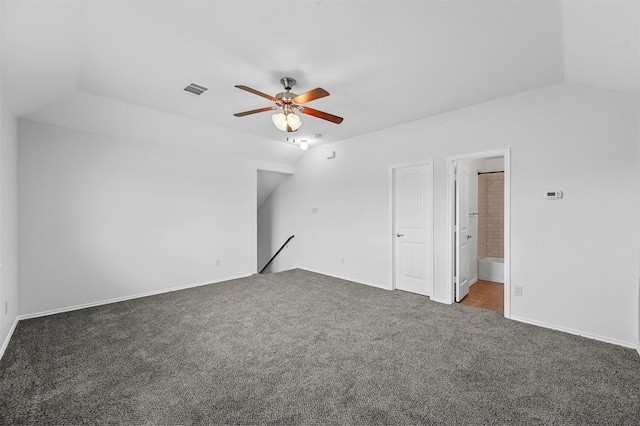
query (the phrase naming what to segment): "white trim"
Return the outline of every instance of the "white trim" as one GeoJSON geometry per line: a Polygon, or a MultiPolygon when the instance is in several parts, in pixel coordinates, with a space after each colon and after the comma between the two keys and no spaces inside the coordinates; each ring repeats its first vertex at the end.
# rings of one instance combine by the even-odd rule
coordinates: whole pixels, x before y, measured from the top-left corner
{"type": "Polygon", "coordinates": [[[554,325],[513,315],[509,318],[516,321],[533,325],[562,332],[608,343],[630,348],[634,348],[636,347],[635,343],[623,341],[586,332],[569,328],[554,325]]]}
{"type": "Polygon", "coordinates": [[[505,284],[503,283],[504,279],[501,277],[492,275],[488,274],[490,275],[483,275],[482,280],[485,281],[489,281],[497,283],[500,283],[505,284]]]}
{"type": "Polygon", "coordinates": [[[16,317],[9,331],[5,340],[0,348],[0,360],[1,360],[3,356],[11,338],[16,328],[19,319],[20,318],[16,317]]]}
{"type": "Polygon", "coordinates": [[[507,319],[511,317],[511,177],[510,154],[510,149],[504,149],[504,164],[504,284],[504,315],[507,319]]]}
{"type": "Polygon", "coordinates": [[[452,304],[455,284],[454,277],[455,248],[454,239],[453,219],[455,212],[454,200],[455,200],[454,188],[455,174],[455,163],[461,160],[503,156],[504,160],[504,268],[504,316],[511,319],[511,204],[511,179],[510,156],[510,148],[506,148],[489,151],[447,157],[447,226],[448,238],[447,238],[449,262],[447,264],[447,276],[448,282],[446,299],[448,304],[452,304]]]}
{"type": "Polygon", "coordinates": [[[269,162],[259,161],[253,161],[253,164],[257,171],[258,170],[269,171],[293,175],[296,171],[296,166],[287,164],[269,162]]]}
{"type": "Polygon", "coordinates": [[[454,224],[455,206],[455,160],[447,158],[447,171],[446,180],[447,190],[446,194],[447,200],[447,212],[446,223],[448,260],[446,269],[447,273],[447,282],[450,284],[446,286],[447,291],[445,295],[446,304],[450,304],[454,303],[455,270],[455,257],[456,257],[454,240],[455,236],[454,224]]]}
{"type": "Polygon", "coordinates": [[[299,269],[335,278],[353,282],[359,284],[365,285],[382,289],[390,291],[394,289],[390,286],[386,286],[378,284],[360,280],[354,279],[349,277],[332,274],[317,270],[299,266],[298,269],[299,269]]]}
{"type": "Polygon", "coordinates": [[[424,165],[429,165],[430,173],[430,187],[427,201],[431,207],[430,216],[430,223],[428,223],[430,234],[430,241],[427,242],[430,252],[430,258],[428,261],[431,271],[430,283],[430,297],[432,298],[435,293],[435,224],[435,217],[434,190],[435,186],[434,179],[435,175],[434,170],[434,158],[421,161],[407,163],[393,164],[389,166],[389,224],[390,246],[391,257],[390,262],[391,264],[389,281],[391,284],[390,290],[396,290],[396,285],[395,281],[396,273],[395,269],[396,265],[395,239],[394,235],[395,231],[395,170],[399,168],[424,165]]]}
{"type": "Polygon", "coordinates": [[[395,245],[393,241],[394,225],[395,214],[394,209],[395,204],[394,177],[394,165],[389,165],[389,198],[388,233],[390,237],[390,250],[391,256],[389,260],[390,264],[389,270],[390,274],[387,281],[390,283],[390,290],[395,290],[395,259],[396,255],[395,250],[395,245]]]}
{"type": "Polygon", "coordinates": [[[236,276],[228,277],[216,280],[191,284],[143,293],[115,298],[68,307],[49,310],[35,313],[20,315],[16,318],[20,320],[34,318],[72,311],[119,302],[166,293],[222,282],[247,277],[253,275],[249,273],[236,276]]]}
{"type": "Polygon", "coordinates": [[[469,287],[470,287],[474,284],[479,280],[477,276],[475,277],[471,280],[469,282],[469,287]]]}

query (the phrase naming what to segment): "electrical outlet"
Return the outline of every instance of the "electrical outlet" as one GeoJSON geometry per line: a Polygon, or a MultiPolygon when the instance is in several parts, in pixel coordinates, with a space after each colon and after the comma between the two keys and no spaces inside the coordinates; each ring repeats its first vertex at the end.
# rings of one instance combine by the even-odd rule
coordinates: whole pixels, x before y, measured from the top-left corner
{"type": "Polygon", "coordinates": [[[221,260],[216,260],[216,267],[220,267],[221,265],[221,260]]]}
{"type": "Polygon", "coordinates": [[[520,298],[523,294],[523,287],[521,286],[514,286],[513,289],[513,295],[516,296],[520,296],[520,298]]]}
{"type": "Polygon", "coordinates": [[[318,214],[318,209],[319,208],[316,207],[312,208],[312,214],[318,214]]]}
{"type": "Polygon", "coordinates": [[[345,264],[345,259],[343,256],[341,259],[341,264],[345,264]]]}
{"type": "Polygon", "coordinates": [[[8,313],[8,301],[9,300],[5,301],[5,315],[9,314],[8,313]]]}

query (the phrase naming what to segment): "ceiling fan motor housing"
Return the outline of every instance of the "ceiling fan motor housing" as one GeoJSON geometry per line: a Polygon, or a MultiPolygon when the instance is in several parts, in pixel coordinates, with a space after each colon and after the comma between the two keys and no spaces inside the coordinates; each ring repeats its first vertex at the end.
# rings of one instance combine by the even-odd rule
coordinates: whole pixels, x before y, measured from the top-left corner
{"type": "Polygon", "coordinates": [[[297,95],[297,94],[287,91],[286,92],[282,92],[275,95],[275,97],[279,100],[283,102],[280,102],[284,104],[288,104],[292,103],[292,101],[297,95]]]}
{"type": "Polygon", "coordinates": [[[295,84],[296,84],[296,80],[290,77],[283,77],[280,81],[286,91],[290,91],[295,84]]]}

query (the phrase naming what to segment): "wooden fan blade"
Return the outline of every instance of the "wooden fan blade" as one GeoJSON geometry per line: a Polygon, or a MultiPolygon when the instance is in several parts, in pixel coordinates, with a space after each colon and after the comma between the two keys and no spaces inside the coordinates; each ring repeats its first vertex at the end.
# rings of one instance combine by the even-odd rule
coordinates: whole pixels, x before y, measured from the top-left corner
{"type": "Polygon", "coordinates": [[[317,88],[297,96],[291,101],[296,104],[302,104],[324,97],[331,95],[327,91],[321,88],[317,88]]]}
{"type": "Polygon", "coordinates": [[[343,121],[342,117],[337,116],[324,112],[307,107],[300,107],[299,109],[302,113],[320,118],[334,123],[339,124],[343,121]]]}
{"type": "Polygon", "coordinates": [[[270,100],[274,102],[276,102],[279,100],[274,97],[270,95],[264,93],[243,85],[236,85],[235,87],[263,97],[270,100]]]}
{"type": "Polygon", "coordinates": [[[273,110],[277,108],[276,106],[272,106],[270,107],[266,107],[258,109],[243,112],[232,114],[237,117],[241,117],[252,114],[268,111],[273,110]]]}

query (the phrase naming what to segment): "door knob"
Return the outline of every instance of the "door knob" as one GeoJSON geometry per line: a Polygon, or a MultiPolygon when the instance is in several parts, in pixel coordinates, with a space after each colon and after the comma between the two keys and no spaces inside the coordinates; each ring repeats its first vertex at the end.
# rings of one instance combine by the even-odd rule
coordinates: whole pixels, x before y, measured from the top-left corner
{"type": "Polygon", "coordinates": [[[400,237],[404,236],[404,234],[398,233],[397,232],[396,237],[400,237]]]}
{"type": "Polygon", "coordinates": [[[466,235],[468,236],[465,238],[470,239],[473,237],[471,235],[466,235]]]}

